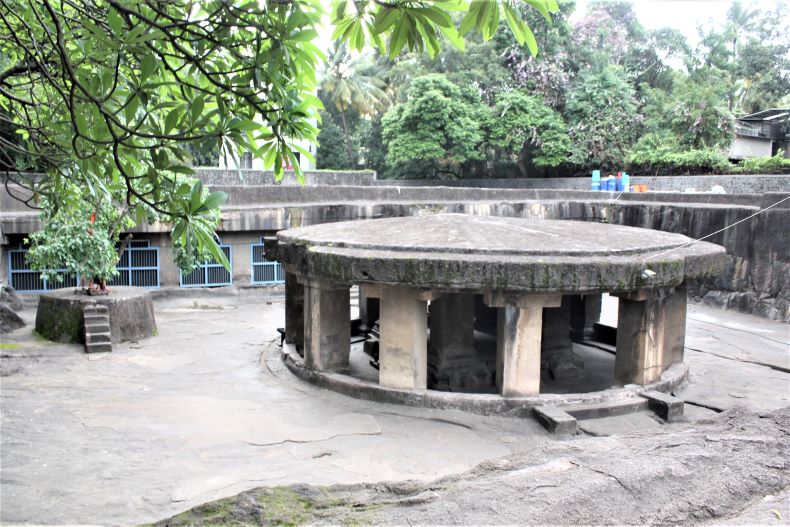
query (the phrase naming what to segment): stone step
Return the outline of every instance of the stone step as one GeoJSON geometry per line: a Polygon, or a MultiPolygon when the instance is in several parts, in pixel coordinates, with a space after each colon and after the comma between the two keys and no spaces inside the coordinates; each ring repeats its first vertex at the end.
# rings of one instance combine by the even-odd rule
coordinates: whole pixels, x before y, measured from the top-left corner
{"type": "Polygon", "coordinates": [[[97,305],[88,305],[83,308],[83,314],[87,315],[88,314],[108,314],[109,312],[107,305],[95,304],[97,305]]]}
{"type": "Polygon", "coordinates": [[[85,325],[102,324],[109,324],[109,317],[106,315],[85,315],[84,318],[85,325]]]}
{"type": "Polygon", "coordinates": [[[661,418],[668,422],[674,422],[682,419],[684,412],[684,401],[671,395],[654,390],[648,390],[639,395],[647,400],[650,408],[653,411],[661,418]]]}
{"type": "Polygon", "coordinates": [[[609,401],[598,403],[563,406],[560,408],[578,420],[582,420],[623,415],[647,410],[649,409],[648,400],[635,396],[626,399],[609,401]]]}
{"type": "Polygon", "coordinates": [[[107,342],[99,342],[95,343],[87,343],[85,347],[87,353],[91,353],[110,352],[112,351],[112,347],[111,343],[107,342]]]}
{"type": "Polygon", "coordinates": [[[110,326],[108,322],[102,322],[100,323],[94,322],[90,324],[86,323],[85,328],[85,333],[110,333],[110,326]]]}
{"type": "Polygon", "coordinates": [[[111,336],[110,332],[104,332],[100,333],[86,333],[85,338],[86,336],[86,344],[101,343],[105,343],[103,342],[110,343],[111,341],[111,336]]]}
{"type": "Polygon", "coordinates": [[[578,425],[577,419],[561,408],[554,406],[539,406],[532,409],[537,419],[546,429],[555,434],[567,434],[571,435],[576,434],[578,425]]]}

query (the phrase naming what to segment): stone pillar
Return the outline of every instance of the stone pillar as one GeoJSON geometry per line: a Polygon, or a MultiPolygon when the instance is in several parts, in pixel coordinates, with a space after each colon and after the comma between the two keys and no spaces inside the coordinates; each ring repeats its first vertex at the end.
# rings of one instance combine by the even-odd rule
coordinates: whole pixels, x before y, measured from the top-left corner
{"type": "Polygon", "coordinates": [[[479,392],[482,386],[490,386],[491,376],[478,356],[474,346],[474,332],[475,310],[474,294],[447,294],[431,303],[430,314],[430,339],[428,351],[428,388],[447,391],[479,392]]]}
{"type": "Polygon", "coordinates": [[[290,272],[285,272],[285,342],[294,344],[297,351],[302,357],[304,355],[304,286],[298,282],[297,276],[290,272]]]}
{"type": "Polygon", "coordinates": [[[571,338],[578,340],[591,339],[594,335],[594,324],[599,321],[602,307],[602,295],[599,293],[579,295],[571,295],[570,312],[570,316],[571,338]]]}
{"type": "Polygon", "coordinates": [[[379,318],[380,309],[379,306],[379,299],[373,297],[368,294],[367,290],[364,286],[360,286],[358,295],[359,303],[360,333],[365,334],[371,330],[376,322],[379,318]]]}
{"type": "Polygon", "coordinates": [[[496,333],[497,323],[497,316],[498,312],[497,308],[487,306],[484,302],[483,295],[475,295],[475,330],[485,333],[494,334],[496,333]]]}
{"type": "Polygon", "coordinates": [[[305,327],[304,331],[305,363],[308,368],[321,371],[333,371],[348,367],[350,348],[350,299],[348,286],[323,282],[310,281],[304,285],[305,297],[305,327]]]}
{"type": "Polygon", "coordinates": [[[543,307],[559,307],[561,303],[561,295],[525,294],[516,295],[496,292],[485,295],[486,304],[493,307],[499,307],[497,334],[497,361],[496,382],[499,393],[506,397],[538,395],[540,390],[540,360],[543,307]]]}
{"type": "Polygon", "coordinates": [[[618,294],[619,304],[615,368],[615,381],[619,384],[648,384],[658,379],[663,371],[672,363],[682,359],[685,334],[686,288],[682,286],[676,289],[643,290],[638,292],[618,294]]]}
{"type": "Polygon", "coordinates": [[[663,332],[663,344],[664,348],[663,359],[663,370],[671,365],[677,363],[682,363],[684,358],[685,341],[687,308],[687,287],[685,282],[673,290],[675,291],[667,296],[664,308],[665,314],[665,318],[663,332]]]}
{"type": "Polygon", "coordinates": [[[387,286],[380,288],[380,334],[379,357],[379,384],[385,387],[408,390],[422,390],[427,388],[427,303],[425,298],[420,296],[419,292],[405,287],[387,286]]]}
{"type": "Polygon", "coordinates": [[[554,379],[568,379],[581,377],[584,373],[584,362],[573,352],[570,331],[571,296],[563,296],[560,307],[554,308],[546,308],[543,313],[542,326],[541,361],[541,368],[554,379]]]}

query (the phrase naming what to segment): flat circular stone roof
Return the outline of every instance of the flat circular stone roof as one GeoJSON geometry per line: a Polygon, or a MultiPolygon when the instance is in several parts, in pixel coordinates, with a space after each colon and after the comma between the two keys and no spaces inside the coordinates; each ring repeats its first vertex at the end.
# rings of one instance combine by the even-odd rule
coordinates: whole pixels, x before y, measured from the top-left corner
{"type": "Polygon", "coordinates": [[[313,244],[369,250],[410,251],[456,254],[468,253],[498,255],[542,255],[575,256],[630,254],[679,247],[691,241],[687,237],[676,234],[617,225],[559,220],[528,220],[513,218],[473,216],[462,214],[439,214],[430,216],[389,218],[366,221],[344,222],[290,230],[282,239],[299,239],[313,244]]]}
{"type": "Polygon", "coordinates": [[[537,220],[457,214],[436,215],[365,220],[324,224],[278,232],[277,256],[291,271],[304,276],[344,283],[402,284],[420,288],[533,291],[621,291],[677,285],[689,277],[718,274],[723,268],[725,253],[722,247],[704,242],[695,242],[684,235],[618,225],[560,220],[537,220]]]}

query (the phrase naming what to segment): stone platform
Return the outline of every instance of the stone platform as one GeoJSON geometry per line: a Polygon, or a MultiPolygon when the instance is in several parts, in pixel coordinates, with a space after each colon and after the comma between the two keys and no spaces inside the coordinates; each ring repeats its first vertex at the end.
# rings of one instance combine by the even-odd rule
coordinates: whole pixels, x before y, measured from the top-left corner
{"type": "MultiPolygon", "coordinates": [[[[614,225],[583,222],[482,217],[458,213],[325,224],[279,232],[273,251],[291,276],[286,282],[286,339],[302,332],[306,368],[318,372],[343,372],[348,366],[350,345],[349,324],[349,286],[360,285],[363,296],[380,300],[380,387],[417,392],[428,388],[429,348],[434,356],[433,364],[445,364],[457,374],[474,363],[473,334],[479,312],[474,308],[477,295],[488,308],[496,308],[496,359],[493,374],[500,397],[532,397],[540,394],[542,340],[555,339],[556,323],[544,325],[544,311],[568,319],[570,310],[563,310],[563,297],[592,298],[605,292],[620,297],[615,376],[616,385],[648,385],[658,380],[667,368],[683,361],[687,279],[721,273],[725,263],[724,248],[676,234],[614,225]],[[428,301],[431,305],[430,348],[428,342],[428,301]]],[[[573,358],[560,350],[558,357],[573,365],[573,358]]],[[[478,370],[465,372],[471,376],[482,375],[478,370]]]]}
{"type": "Polygon", "coordinates": [[[37,310],[35,328],[40,335],[52,341],[68,343],[85,343],[85,327],[83,313],[84,307],[95,304],[108,306],[112,342],[135,341],[152,336],[156,331],[156,324],[151,293],[144,288],[119,286],[111,288],[109,295],[91,296],[70,288],[41,294],[37,310]]]}

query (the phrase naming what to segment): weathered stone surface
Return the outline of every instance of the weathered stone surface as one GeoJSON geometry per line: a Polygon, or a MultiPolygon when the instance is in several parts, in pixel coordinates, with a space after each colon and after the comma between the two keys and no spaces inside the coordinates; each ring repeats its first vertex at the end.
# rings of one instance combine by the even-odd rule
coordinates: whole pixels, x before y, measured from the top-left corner
{"type": "Polygon", "coordinates": [[[14,288],[9,285],[0,286],[0,304],[5,304],[13,311],[19,311],[23,309],[24,305],[21,299],[17,294],[14,288]]]}
{"type": "Polygon", "coordinates": [[[715,275],[723,269],[724,248],[703,242],[688,246],[690,239],[679,235],[612,225],[546,220],[536,221],[451,214],[441,214],[421,217],[395,218],[319,225],[284,231],[278,234],[278,256],[281,261],[296,268],[305,275],[316,273],[328,279],[353,283],[402,283],[413,287],[481,290],[590,292],[595,291],[621,291],[678,285],[689,277],[715,275]],[[648,278],[642,273],[647,266],[654,274],[648,278]]]}
{"type": "Polygon", "coordinates": [[[267,524],[280,509],[268,507],[272,493],[278,492],[300,506],[291,508],[298,516],[279,521],[317,525],[354,524],[389,525],[483,525],[500,524],[521,525],[691,525],[709,521],[720,521],[790,485],[790,407],[761,415],[737,408],[677,432],[644,431],[620,436],[552,442],[520,454],[482,463],[469,472],[425,483],[415,481],[317,487],[304,485],[250,490],[231,498],[210,503],[156,524],[163,526],[195,525],[208,520],[218,524],[236,521],[253,524],[267,524]]]}
{"type": "Polygon", "coordinates": [[[83,308],[90,304],[100,304],[108,307],[110,318],[110,325],[113,342],[140,340],[151,336],[157,331],[152,300],[150,291],[142,288],[113,286],[109,295],[97,297],[74,292],[71,288],[41,294],[36,315],[36,331],[45,338],[59,342],[77,342],[84,343],[85,325],[83,317],[83,308]]]}
{"type": "Polygon", "coordinates": [[[0,303],[0,333],[6,333],[22,327],[25,325],[24,321],[14,312],[8,304],[0,303]]]}

